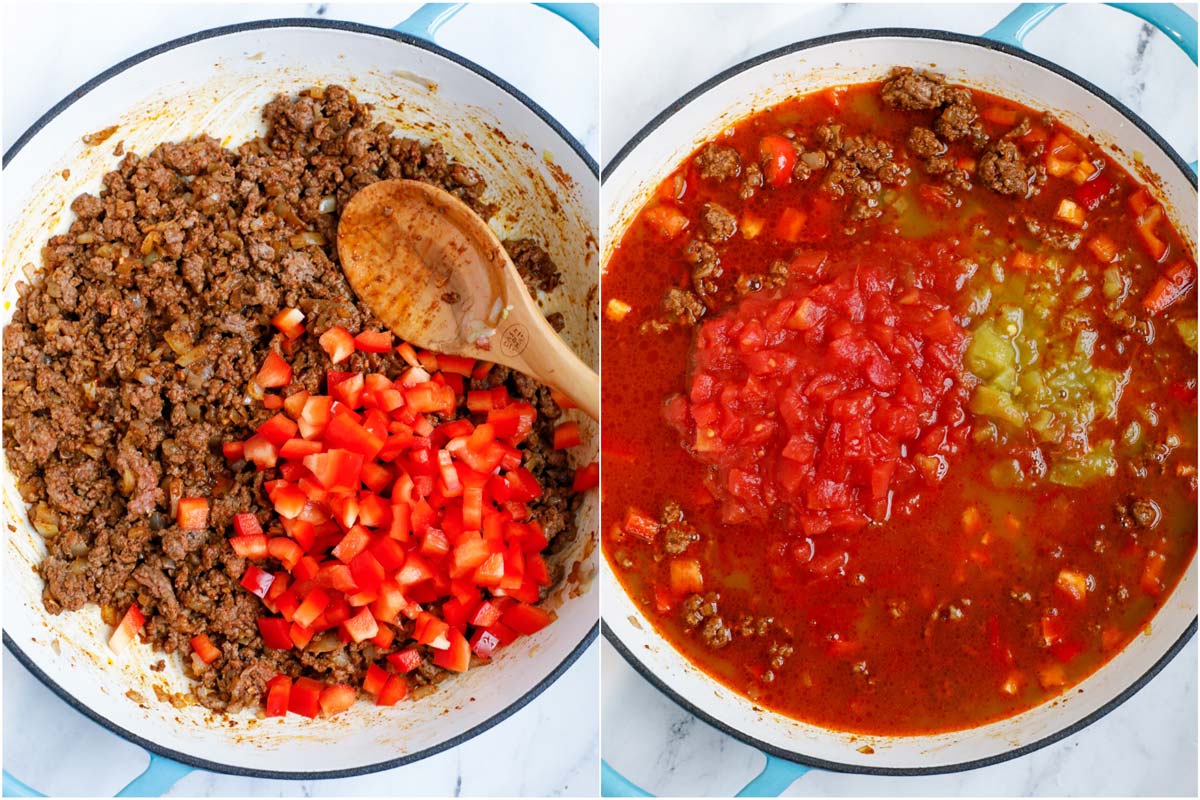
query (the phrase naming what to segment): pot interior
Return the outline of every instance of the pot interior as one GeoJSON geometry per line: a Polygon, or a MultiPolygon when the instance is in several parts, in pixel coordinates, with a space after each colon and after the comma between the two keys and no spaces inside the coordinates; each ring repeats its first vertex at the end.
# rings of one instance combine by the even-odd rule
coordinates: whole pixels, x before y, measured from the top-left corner
{"type": "MultiPolygon", "coordinates": [[[[99,192],[101,176],[118,164],[114,144],[145,155],[155,144],[207,133],[233,146],[263,131],[261,109],[274,95],[338,82],[375,108],[376,119],[393,123],[398,134],[442,142],[450,156],[477,167],[489,183],[487,199],[501,206],[491,225],[501,235],[539,238],[563,273],[564,285],[539,301],[547,313],[560,310],[567,319],[563,337],[589,363],[598,361],[596,297],[598,213],[594,169],[547,120],[491,80],[447,56],[361,28],[289,26],[249,28],[198,39],[146,58],[95,86],[39,129],[5,165],[4,209],[7,228],[2,277],[5,324],[10,319],[27,264],[37,266],[44,241],[70,224],[69,202],[81,191],[99,192]],[[104,143],[89,147],[80,137],[115,125],[119,127],[104,143]]],[[[447,680],[433,696],[397,708],[381,710],[362,702],[333,719],[257,719],[253,712],[218,718],[196,704],[177,708],[157,697],[190,691],[175,656],[161,674],[148,669],[163,655],[137,645],[114,658],[97,607],[51,617],[41,606],[42,581],[33,570],[45,552],[8,470],[2,471],[0,488],[11,533],[5,555],[6,632],[29,662],[96,715],[163,749],[216,768],[305,774],[362,769],[412,757],[471,734],[532,693],[583,650],[596,624],[597,501],[592,492],[578,514],[576,534],[561,554],[565,577],[547,602],[560,618],[541,633],[504,650],[493,664],[447,680]]],[[[594,459],[598,448],[596,425],[579,415],[584,443],[572,455],[581,465],[594,459]]]]}
{"type": "MultiPolygon", "coordinates": [[[[1150,184],[1194,253],[1197,222],[1197,198],[1193,179],[1182,164],[1132,120],[1091,90],[1047,67],[991,46],[948,35],[913,32],[886,32],[824,40],[811,47],[803,44],[761,57],[700,88],[642,132],[606,176],[601,191],[605,225],[605,264],[624,230],[662,180],[697,147],[734,122],[788,98],[835,86],[883,79],[893,65],[932,69],[946,74],[949,80],[1008,97],[1032,108],[1049,110],[1077,131],[1094,137],[1121,165],[1150,184]]],[[[1187,634],[1196,617],[1196,559],[1142,635],[1100,670],[1055,700],[1008,719],[966,730],[927,736],[898,737],[853,735],[825,729],[765,710],[704,674],[662,639],[639,607],[625,592],[606,560],[602,568],[602,617],[629,657],[702,715],[759,744],[813,763],[858,770],[952,770],[980,760],[1011,756],[1026,747],[1058,735],[1089,719],[1150,672],[1187,634]]]]}

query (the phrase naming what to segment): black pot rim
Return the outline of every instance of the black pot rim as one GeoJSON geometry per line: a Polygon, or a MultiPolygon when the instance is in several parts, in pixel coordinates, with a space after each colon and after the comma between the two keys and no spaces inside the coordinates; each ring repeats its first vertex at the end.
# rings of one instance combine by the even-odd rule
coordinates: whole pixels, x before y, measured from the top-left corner
{"type": "MultiPolygon", "coordinates": [[[[1082,730],[1117,708],[1141,689],[1170,662],[1197,632],[1197,618],[1148,670],[1105,704],[1080,720],[1036,741],[997,755],[943,766],[888,768],[864,766],[821,759],[772,745],[703,711],[653,673],[621,640],[612,628],[602,620],[602,630],[605,638],[641,676],[685,710],[726,734],[770,755],[805,766],[839,772],[883,776],[924,776],[968,771],[1004,762],[1038,750],[1082,730]]],[[[602,169],[602,184],[648,136],[679,111],[714,87],[751,68],[784,56],[821,46],[854,40],[892,38],[925,39],[974,45],[1033,63],[1075,83],[1112,107],[1152,140],[1168,157],[1196,189],[1197,178],[1177,152],[1143,120],[1117,99],[1089,81],[1039,56],[1009,45],[981,37],[936,30],[904,28],[877,28],[834,34],[801,41],[772,50],[725,69],[692,89],[662,111],[636,133],[602,169]]]]}
{"type": "MultiPolygon", "coordinates": [[[[551,115],[521,91],[500,77],[460,55],[420,38],[394,30],[345,21],[303,18],[282,18],[247,22],[212,28],[174,39],[125,59],[89,80],[57,103],[28,128],[4,154],[1,164],[5,167],[34,136],[69,107],[97,87],[130,68],[165,52],[217,37],[257,30],[284,28],[312,28],[342,31],[390,39],[398,43],[426,50],[451,61],[479,75],[527,107],[562,138],[595,176],[599,175],[597,163],[577,140],[551,115]]],[[[38,666],[7,632],[3,632],[3,642],[21,664],[71,707],[123,738],[156,754],[199,769],[245,777],[279,779],[308,780],[356,777],[407,765],[453,748],[497,725],[527,705],[567,671],[599,635],[598,621],[550,673],[522,696],[491,717],[466,731],[421,751],[378,763],[337,770],[306,772],[277,771],[242,767],[195,757],[140,737],[78,700],[38,666]]]]}

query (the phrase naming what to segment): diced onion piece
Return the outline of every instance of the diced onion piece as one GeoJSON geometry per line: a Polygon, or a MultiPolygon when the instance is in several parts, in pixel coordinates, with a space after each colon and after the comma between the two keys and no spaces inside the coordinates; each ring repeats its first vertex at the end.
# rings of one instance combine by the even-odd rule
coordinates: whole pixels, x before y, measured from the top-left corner
{"type": "Polygon", "coordinates": [[[616,298],[612,298],[608,300],[605,309],[605,316],[612,321],[616,322],[620,322],[631,312],[632,308],[630,305],[616,298]]]}

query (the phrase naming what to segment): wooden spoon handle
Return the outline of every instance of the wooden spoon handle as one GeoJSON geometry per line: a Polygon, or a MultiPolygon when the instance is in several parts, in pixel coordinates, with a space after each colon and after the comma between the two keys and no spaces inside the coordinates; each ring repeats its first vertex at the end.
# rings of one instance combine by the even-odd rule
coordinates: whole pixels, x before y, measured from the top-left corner
{"type": "Polygon", "coordinates": [[[600,376],[580,359],[565,343],[535,309],[532,314],[521,314],[507,324],[501,326],[498,332],[500,352],[505,356],[504,361],[514,368],[541,381],[571,398],[582,411],[594,420],[599,420],[600,396],[600,376]],[[545,330],[531,331],[528,326],[537,326],[545,330]]]}

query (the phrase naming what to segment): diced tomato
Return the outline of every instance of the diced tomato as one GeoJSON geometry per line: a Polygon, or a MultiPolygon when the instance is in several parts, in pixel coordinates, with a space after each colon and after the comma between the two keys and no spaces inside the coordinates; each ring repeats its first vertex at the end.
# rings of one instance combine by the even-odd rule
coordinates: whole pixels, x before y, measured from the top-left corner
{"type": "Polygon", "coordinates": [[[293,683],[288,700],[288,711],[310,718],[315,718],[321,710],[320,701],[321,694],[325,687],[317,680],[303,676],[293,683]]]}
{"type": "Polygon", "coordinates": [[[777,187],[783,186],[791,181],[797,158],[796,149],[791,140],[779,135],[769,134],[761,138],[759,145],[760,161],[762,165],[764,178],[769,185],[777,187]]]}
{"type": "Polygon", "coordinates": [[[666,239],[673,239],[689,226],[689,220],[680,210],[673,205],[664,203],[643,211],[642,216],[647,224],[659,235],[666,239]]]}
{"type": "Polygon", "coordinates": [[[111,635],[108,643],[110,648],[117,653],[124,651],[142,629],[145,623],[145,618],[137,603],[133,603],[127,610],[111,635]]]}
{"type": "Polygon", "coordinates": [[[434,664],[450,671],[457,672],[465,672],[469,667],[471,649],[466,639],[459,630],[452,628],[448,631],[449,645],[447,649],[437,651],[434,656],[434,664]]]}
{"type": "Polygon", "coordinates": [[[1196,267],[1188,261],[1179,261],[1167,268],[1157,279],[1143,299],[1143,307],[1152,315],[1158,314],[1186,296],[1196,284],[1196,267]]]}
{"type": "Polygon", "coordinates": [[[376,701],[376,706],[391,706],[406,698],[408,694],[408,684],[405,678],[399,675],[391,675],[377,696],[376,701]]]}
{"type": "Polygon", "coordinates": [[[325,351],[334,365],[348,358],[355,350],[355,340],[346,329],[339,326],[333,326],[325,331],[319,338],[319,344],[325,351]]]}
{"type": "Polygon", "coordinates": [[[523,635],[530,635],[542,630],[554,620],[550,613],[541,608],[523,603],[518,603],[505,611],[502,616],[502,623],[517,633],[523,635]]]}
{"type": "Polygon", "coordinates": [[[199,497],[186,497],[178,499],[177,508],[177,525],[184,530],[204,530],[207,526],[209,510],[209,504],[207,498],[199,497]]]}
{"type": "Polygon", "coordinates": [[[327,716],[332,716],[351,707],[357,698],[356,692],[353,687],[343,684],[334,684],[324,688],[319,697],[319,702],[322,712],[327,716]]]}
{"type": "Polygon", "coordinates": [[[291,649],[293,645],[289,630],[289,623],[285,618],[275,617],[260,617],[257,622],[260,633],[267,647],[274,649],[285,650],[291,649]]]}
{"type": "Polygon", "coordinates": [[[247,566],[239,583],[248,591],[260,598],[266,598],[269,591],[274,581],[274,575],[251,564],[247,566]]]}
{"type": "Polygon", "coordinates": [[[292,382],[292,368],[283,358],[273,351],[269,351],[255,379],[255,383],[265,389],[286,387],[292,382]]]}

